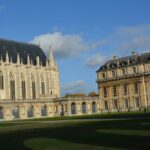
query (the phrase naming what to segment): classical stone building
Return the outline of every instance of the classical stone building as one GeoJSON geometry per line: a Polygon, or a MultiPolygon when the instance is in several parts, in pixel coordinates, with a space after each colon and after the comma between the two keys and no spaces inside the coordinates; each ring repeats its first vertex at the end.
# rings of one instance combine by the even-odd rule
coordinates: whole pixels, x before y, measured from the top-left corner
{"type": "Polygon", "coordinates": [[[99,95],[101,112],[105,112],[126,111],[135,111],[139,110],[144,111],[148,110],[150,107],[150,52],[139,55],[134,52],[133,52],[131,56],[120,58],[115,57],[111,60],[107,61],[103,66],[101,66],[97,72],[97,79],[99,95]]]}

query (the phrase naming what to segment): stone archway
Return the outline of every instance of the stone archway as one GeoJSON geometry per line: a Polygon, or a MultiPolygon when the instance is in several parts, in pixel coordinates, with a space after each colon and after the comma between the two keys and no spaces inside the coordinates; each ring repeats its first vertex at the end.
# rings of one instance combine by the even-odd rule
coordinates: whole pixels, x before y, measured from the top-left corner
{"type": "Polygon", "coordinates": [[[96,113],[97,109],[96,106],[96,102],[92,102],[92,113],[96,113]]]}
{"type": "Polygon", "coordinates": [[[71,103],[71,114],[76,114],[76,105],[73,101],[73,103],[71,103]]]}
{"type": "Polygon", "coordinates": [[[12,119],[19,119],[20,115],[20,113],[19,106],[14,106],[12,109],[12,119]]]}
{"type": "Polygon", "coordinates": [[[27,116],[28,118],[33,117],[34,117],[34,106],[32,105],[28,107],[27,110],[27,116]]]}
{"type": "Polygon", "coordinates": [[[41,106],[41,116],[47,116],[47,107],[48,106],[45,105],[41,106]]]}
{"type": "Polygon", "coordinates": [[[82,105],[82,113],[86,113],[87,112],[86,103],[87,102],[83,102],[82,105]]]}
{"type": "Polygon", "coordinates": [[[1,105],[0,108],[0,119],[4,119],[4,109],[1,105]]]}

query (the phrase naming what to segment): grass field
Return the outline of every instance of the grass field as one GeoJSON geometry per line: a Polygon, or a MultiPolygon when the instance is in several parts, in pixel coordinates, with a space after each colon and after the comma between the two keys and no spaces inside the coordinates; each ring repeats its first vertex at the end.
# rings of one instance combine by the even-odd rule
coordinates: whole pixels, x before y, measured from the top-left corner
{"type": "Polygon", "coordinates": [[[7,149],[14,150],[98,150],[105,149],[103,150],[114,149],[114,150],[121,149],[130,149],[139,150],[137,149],[145,150],[143,149],[150,150],[150,113],[122,113],[118,114],[114,113],[115,114],[109,114],[86,116],[82,116],[58,118],[51,118],[39,119],[27,121],[26,120],[22,121],[0,122],[0,150],[9,150],[7,149]],[[100,119],[111,118],[115,120],[100,120],[100,119]],[[66,121],[57,122],[56,120],[68,120],[66,121]],[[90,120],[95,118],[99,120],[97,120],[90,120]],[[120,120],[114,118],[123,118],[120,120]],[[83,120],[85,119],[90,119],[87,121],[83,120]],[[77,120],[71,120],[73,119],[79,119],[77,120]],[[51,120],[55,120],[52,122],[51,120]]]}

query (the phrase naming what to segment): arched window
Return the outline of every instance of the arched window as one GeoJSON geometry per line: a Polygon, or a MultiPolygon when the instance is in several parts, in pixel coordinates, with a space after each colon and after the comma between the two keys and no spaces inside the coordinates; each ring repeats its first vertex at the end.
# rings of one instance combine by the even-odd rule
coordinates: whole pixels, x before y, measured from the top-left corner
{"type": "Polygon", "coordinates": [[[73,103],[71,105],[71,114],[76,114],[76,105],[77,104],[73,103]]]}
{"type": "Polygon", "coordinates": [[[84,101],[82,104],[82,113],[86,113],[86,103],[84,101]]]}
{"type": "Polygon", "coordinates": [[[35,99],[36,99],[36,92],[35,81],[32,81],[32,98],[35,99]]]}
{"type": "Polygon", "coordinates": [[[41,116],[47,116],[47,107],[48,106],[45,105],[41,106],[41,116]]]}
{"type": "Polygon", "coordinates": [[[0,119],[4,119],[4,111],[3,107],[0,107],[0,119]]]}
{"type": "Polygon", "coordinates": [[[14,119],[18,119],[19,117],[19,108],[20,107],[16,106],[12,108],[12,118],[14,119]]]}
{"type": "Polygon", "coordinates": [[[26,99],[26,86],[25,81],[23,81],[21,82],[22,88],[22,99],[26,99]]]}
{"type": "Polygon", "coordinates": [[[95,113],[96,111],[96,102],[92,102],[92,112],[95,113]]]}
{"type": "Polygon", "coordinates": [[[15,98],[15,82],[14,77],[11,71],[10,73],[10,98],[14,100],[15,98]]]}
{"type": "Polygon", "coordinates": [[[2,72],[0,70],[0,89],[4,89],[4,85],[3,76],[2,72]]]}
{"type": "Polygon", "coordinates": [[[22,95],[22,99],[26,99],[26,86],[25,79],[23,73],[21,73],[21,81],[22,79],[21,83],[22,95]]]}
{"type": "Polygon", "coordinates": [[[10,95],[11,99],[15,100],[15,82],[16,81],[12,80],[10,82],[10,95]]]}
{"type": "Polygon", "coordinates": [[[34,117],[34,107],[31,105],[32,106],[28,107],[27,112],[27,117],[34,117]]]}
{"type": "Polygon", "coordinates": [[[41,83],[41,89],[42,95],[45,95],[45,85],[43,80],[41,83]]]}

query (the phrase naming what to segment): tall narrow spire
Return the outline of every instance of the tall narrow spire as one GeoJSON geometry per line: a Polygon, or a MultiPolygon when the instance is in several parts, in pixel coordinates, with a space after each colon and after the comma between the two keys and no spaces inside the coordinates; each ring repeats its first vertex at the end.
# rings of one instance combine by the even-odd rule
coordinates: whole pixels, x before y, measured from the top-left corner
{"type": "Polygon", "coordinates": [[[28,53],[27,58],[27,65],[30,66],[30,58],[28,53]]]}
{"type": "Polygon", "coordinates": [[[20,64],[20,57],[18,52],[17,55],[17,64],[20,64]]]}
{"type": "Polygon", "coordinates": [[[36,65],[39,66],[40,66],[40,60],[38,55],[36,58],[36,65]]]}
{"type": "Polygon", "coordinates": [[[52,47],[50,47],[50,51],[49,62],[50,66],[54,66],[55,65],[54,60],[53,51],[52,47]]]}
{"type": "Polygon", "coordinates": [[[6,63],[9,63],[9,56],[7,51],[6,54],[6,63]]]}

